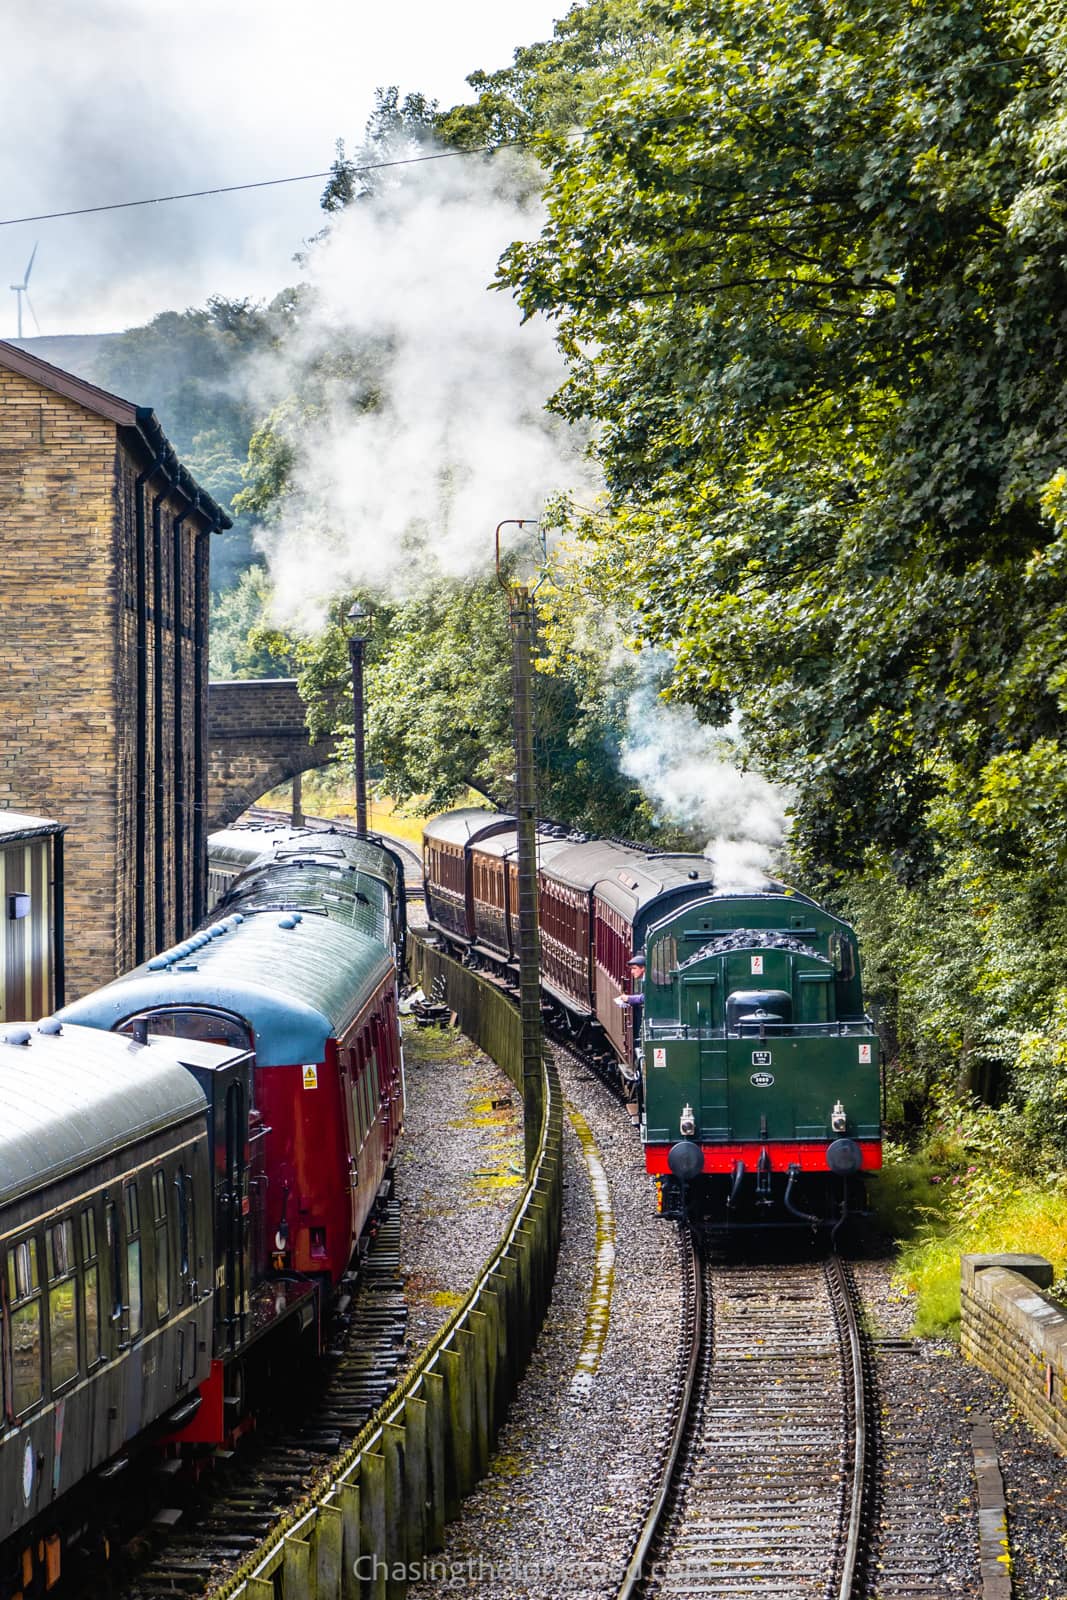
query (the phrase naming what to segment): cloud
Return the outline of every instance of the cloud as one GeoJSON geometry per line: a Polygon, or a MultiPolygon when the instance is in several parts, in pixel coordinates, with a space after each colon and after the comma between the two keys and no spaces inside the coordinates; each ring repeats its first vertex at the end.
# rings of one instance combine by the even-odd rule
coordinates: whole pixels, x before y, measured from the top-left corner
{"type": "MultiPolygon", "coordinates": [[[[396,83],[449,104],[471,96],[463,78],[476,67],[506,64],[517,44],[550,36],[553,18],[568,8],[551,0],[468,0],[458,13],[432,0],[414,0],[400,8],[354,6],[350,0],[319,0],[299,11],[271,0],[4,0],[0,84],[6,138],[0,142],[0,216],[6,218],[328,169],[337,137],[358,142],[378,85],[396,83]]],[[[0,229],[0,266],[5,284],[18,281],[36,238],[42,244],[34,272],[35,304],[44,334],[111,331],[133,325],[164,309],[182,310],[214,293],[267,299],[296,277],[291,256],[321,224],[318,181],[284,188],[0,229]]],[[[14,334],[14,295],[0,331],[14,334]]]]}

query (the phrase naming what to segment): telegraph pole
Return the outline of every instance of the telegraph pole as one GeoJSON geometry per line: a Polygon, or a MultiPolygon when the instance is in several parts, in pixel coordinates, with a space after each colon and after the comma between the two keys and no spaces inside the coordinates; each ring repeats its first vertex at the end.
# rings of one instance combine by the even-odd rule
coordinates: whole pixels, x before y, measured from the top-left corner
{"type": "Polygon", "coordinates": [[[368,830],[365,762],[364,679],[364,657],[366,641],[370,625],[370,615],[357,600],[347,613],[350,628],[348,640],[353,696],[354,778],[356,810],[356,834],[365,839],[368,830]]]}
{"type": "Polygon", "coordinates": [[[534,593],[527,585],[505,581],[500,564],[500,532],[505,525],[528,526],[529,521],[502,522],[496,529],[497,574],[508,595],[512,658],[513,717],[516,766],[516,796],[518,862],[520,1015],[521,1019],[525,1165],[528,1176],[535,1165],[544,1106],[543,1091],[544,1051],[539,984],[540,952],[538,912],[536,791],[533,752],[532,648],[535,616],[534,593]]]}

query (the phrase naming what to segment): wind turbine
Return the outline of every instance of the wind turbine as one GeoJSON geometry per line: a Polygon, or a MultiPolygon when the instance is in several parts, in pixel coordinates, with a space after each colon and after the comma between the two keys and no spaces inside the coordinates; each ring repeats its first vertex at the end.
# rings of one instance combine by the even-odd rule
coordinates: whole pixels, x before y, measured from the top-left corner
{"type": "Polygon", "coordinates": [[[35,242],[21,285],[10,285],[11,290],[17,294],[17,322],[18,330],[17,337],[21,340],[23,333],[22,298],[24,294],[35,324],[40,334],[40,326],[28,294],[28,283],[38,246],[35,242]]]}

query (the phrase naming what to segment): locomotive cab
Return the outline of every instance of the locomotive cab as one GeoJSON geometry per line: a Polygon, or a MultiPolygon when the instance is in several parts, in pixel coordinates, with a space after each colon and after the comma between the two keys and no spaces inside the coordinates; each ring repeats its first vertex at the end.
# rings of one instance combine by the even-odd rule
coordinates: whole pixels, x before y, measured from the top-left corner
{"type": "Polygon", "coordinates": [[[784,990],[736,990],[728,995],[726,1005],[726,1029],[728,1034],[739,1035],[746,1024],[754,1028],[779,1027],[792,1022],[792,996],[784,990]]]}

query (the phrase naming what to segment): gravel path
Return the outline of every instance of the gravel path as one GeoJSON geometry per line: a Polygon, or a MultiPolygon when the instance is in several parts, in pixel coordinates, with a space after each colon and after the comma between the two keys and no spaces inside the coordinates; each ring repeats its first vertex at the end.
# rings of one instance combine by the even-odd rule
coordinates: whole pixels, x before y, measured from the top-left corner
{"type": "Polygon", "coordinates": [[[406,1343],[408,1357],[415,1355],[463,1299],[499,1239],[523,1184],[523,1143],[521,1103],[505,1074],[467,1039],[451,1029],[419,1029],[410,1022],[405,1027],[404,1048],[407,1101],[404,1136],[397,1161],[396,1191],[401,1201],[400,1268],[410,1309],[406,1343]]]}
{"type": "Polygon", "coordinates": [[[644,1510],[642,1463],[659,1448],[674,1376],[662,1366],[676,1354],[680,1280],[673,1228],[654,1217],[650,1191],[639,1176],[637,1139],[617,1106],[598,1083],[563,1057],[560,1062],[565,1097],[589,1130],[581,1139],[569,1117],[565,1125],[564,1238],[548,1324],[500,1438],[489,1476],[466,1503],[462,1518],[448,1529],[446,1547],[428,1579],[410,1587],[410,1600],[457,1593],[483,1600],[588,1600],[615,1592],[644,1510]],[[591,1294],[599,1256],[598,1291],[591,1294]],[[599,1228],[594,1183],[600,1203],[599,1228]]]}
{"type": "MultiPolygon", "coordinates": [[[[915,1570],[915,1552],[924,1550],[931,1593],[939,1596],[979,1596],[977,1509],[971,1438],[973,1423],[982,1415],[992,1419],[1008,1503],[1009,1536],[1013,1562],[1013,1600],[1067,1600],[1067,1463],[1012,1412],[1003,1389],[961,1356],[954,1342],[922,1340],[903,1350],[884,1343],[877,1347],[877,1367],[886,1469],[876,1580],[872,1593],[882,1600],[907,1592],[897,1579],[901,1569],[915,1570]]],[[[912,1301],[892,1285],[892,1260],[858,1263],[855,1269],[873,1334],[884,1340],[906,1340],[913,1320],[912,1301]]]]}

